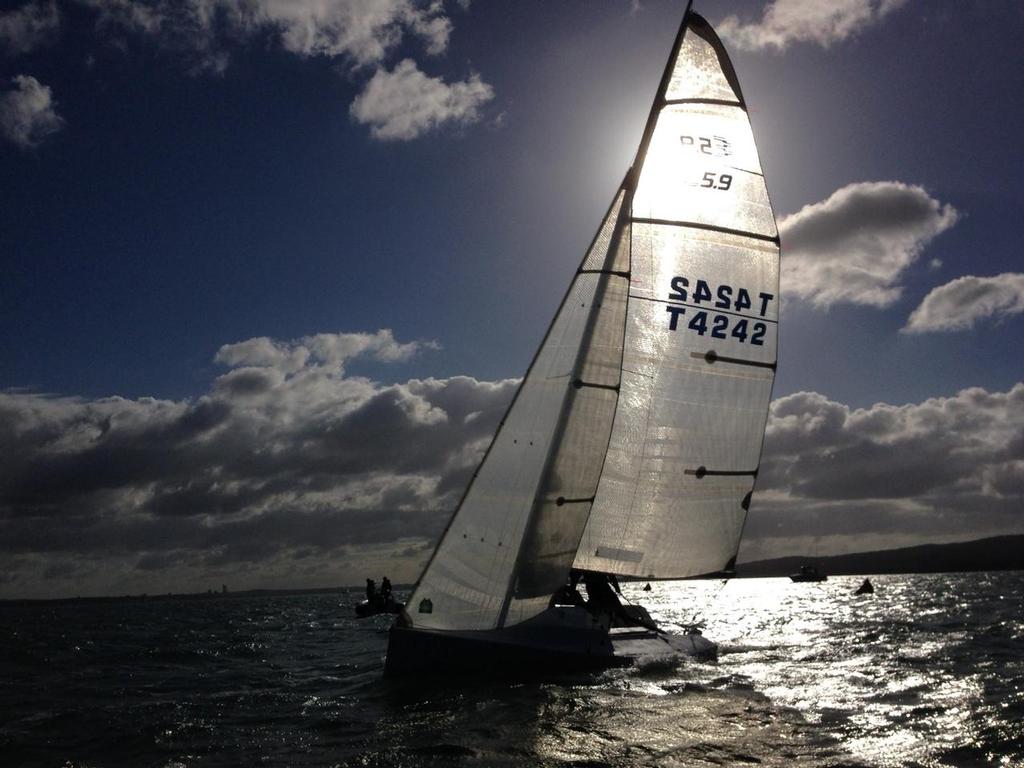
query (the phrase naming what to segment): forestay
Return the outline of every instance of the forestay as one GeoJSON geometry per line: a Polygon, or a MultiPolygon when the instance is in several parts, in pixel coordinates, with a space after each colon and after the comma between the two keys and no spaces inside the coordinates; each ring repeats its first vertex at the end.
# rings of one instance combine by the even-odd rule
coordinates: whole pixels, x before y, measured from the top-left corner
{"type": "Polygon", "coordinates": [[[654,110],[631,209],[632,258],[620,401],[597,495],[575,562],[575,567],[644,578],[677,578],[732,569],[757,472],[775,368],[777,348],[779,247],[776,227],[744,103],[731,63],[715,33],[701,17],[690,13],[688,29],[654,110]]]}

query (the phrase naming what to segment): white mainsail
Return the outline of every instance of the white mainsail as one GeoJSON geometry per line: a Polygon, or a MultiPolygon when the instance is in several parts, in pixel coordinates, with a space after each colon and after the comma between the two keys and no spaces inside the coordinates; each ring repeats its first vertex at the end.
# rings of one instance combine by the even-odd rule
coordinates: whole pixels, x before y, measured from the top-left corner
{"type": "Polygon", "coordinates": [[[722,571],[735,556],[757,469],[775,365],[778,292],[778,238],[742,96],[724,49],[703,18],[690,13],[661,85],[634,165],[620,188],[502,424],[407,605],[406,619],[413,629],[486,630],[519,624],[545,611],[572,567],[658,579],[722,571]]]}
{"type": "Polygon", "coordinates": [[[732,66],[717,36],[702,18],[692,13],[666,90],[659,102],[632,205],[631,278],[621,394],[615,425],[595,504],[574,562],[578,568],[646,578],[678,578],[732,569],[758,468],[777,355],[779,252],[777,231],[744,103],[732,66]]]}

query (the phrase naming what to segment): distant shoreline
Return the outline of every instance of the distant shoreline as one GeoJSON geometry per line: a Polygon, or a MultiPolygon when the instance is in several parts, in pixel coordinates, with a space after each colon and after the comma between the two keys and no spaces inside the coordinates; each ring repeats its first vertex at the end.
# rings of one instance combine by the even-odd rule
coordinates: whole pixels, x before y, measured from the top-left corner
{"type": "MultiPolygon", "coordinates": [[[[351,586],[334,587],[287,588],[277,589],[253,589],[233,591],[215,591],[184,593],[147,593],[101,596],[85,596],[46,598],[12,598],[0,599],[0,605],[27,604],[44,604],[104,602],[196,600],[221,600],[242,597],[267,596],[283,596],[313,594],[346,594],[363,588],[351,586]]],[[[396,589],[403,588],[397,585],[396,589]]]]}
{"type": "Polygon", "coordinates": [[[799,570],[802,565],[813,564],[828,575],[864,575],[998,571],[1024,570],[1024,535],[1006,535],[961,542],[920,545],[868,552],[820,557],[802,556],[790,556],[737,564],[736,578],[746,578],[786,576],[799,570]]]}
{"type": "MultiPolygon", "coordinates": [[[[821,557],[789,556],[738,564],[734,578],[761,578],[784,577],[799,570],[802,565],[814,564],[827,575],[851,575],[870,576],[891,574],[981,572],[1024,570],[1024,535],[1006,535],[955,543],[921,545],[868,552],[821,557]]],[[[361,585],[328,587],[262,589],[152,594],[148,593],[105,596],[85,596],[50,598],[14,598],[0,599],[0,606],[27,604],[50,604],[133,601],[212,600],[260,596],[276,597],[293,595],[324,594],[346,595],[364,590],[361,585]]],[[[396,591],[408,591],[413,585],[395,585],[396,591]]],[[[641,582],[652,580],[639,577],[619,581],[641,582]]],[[[696,578],[721,579],[722,574],[696,578]]]]}

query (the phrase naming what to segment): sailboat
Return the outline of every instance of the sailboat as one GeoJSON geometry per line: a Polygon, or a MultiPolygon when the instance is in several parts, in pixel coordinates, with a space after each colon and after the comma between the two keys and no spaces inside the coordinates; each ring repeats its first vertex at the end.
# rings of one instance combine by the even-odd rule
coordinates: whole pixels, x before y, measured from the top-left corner
{"type": "Polygon", "coordinates": [[[499,428],[389,636],[385,674],[464,673],[513,675],[590,670],[630,664],[642,657],[663,654],[712,655],[716,646],[695,628],[675,634],[661,631],[640,606],[622,606],[615,594],[617,576],[648,581],[732,573],[756,478],[776,365],[778,313],[779,238],[744,101],[733,66],[712,27],[688,5],[636,153],[499,428]]]}

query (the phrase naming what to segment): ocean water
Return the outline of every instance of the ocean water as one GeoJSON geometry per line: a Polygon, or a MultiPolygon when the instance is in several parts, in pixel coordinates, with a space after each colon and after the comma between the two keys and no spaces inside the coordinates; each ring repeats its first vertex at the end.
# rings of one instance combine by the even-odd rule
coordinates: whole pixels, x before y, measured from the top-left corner
{"type": "Polygon", "coordinates": [[[649,594],[630,584],[624,591],[670,629],[703,618],[706,634],[722,645],[717,663],[656,664],[545,684],[511,684],[482,680],[429,683],[381,679],[389,616],[356,621],[352,608],[360,594],[0,605],[0,765],[5,766],[476,766],[1024,766],[1024,572],[873,577],[874,596],[852,595],[861,578],[836,576],[821,584],[794,584],[782,579],[657,583],[649,594]]]}

